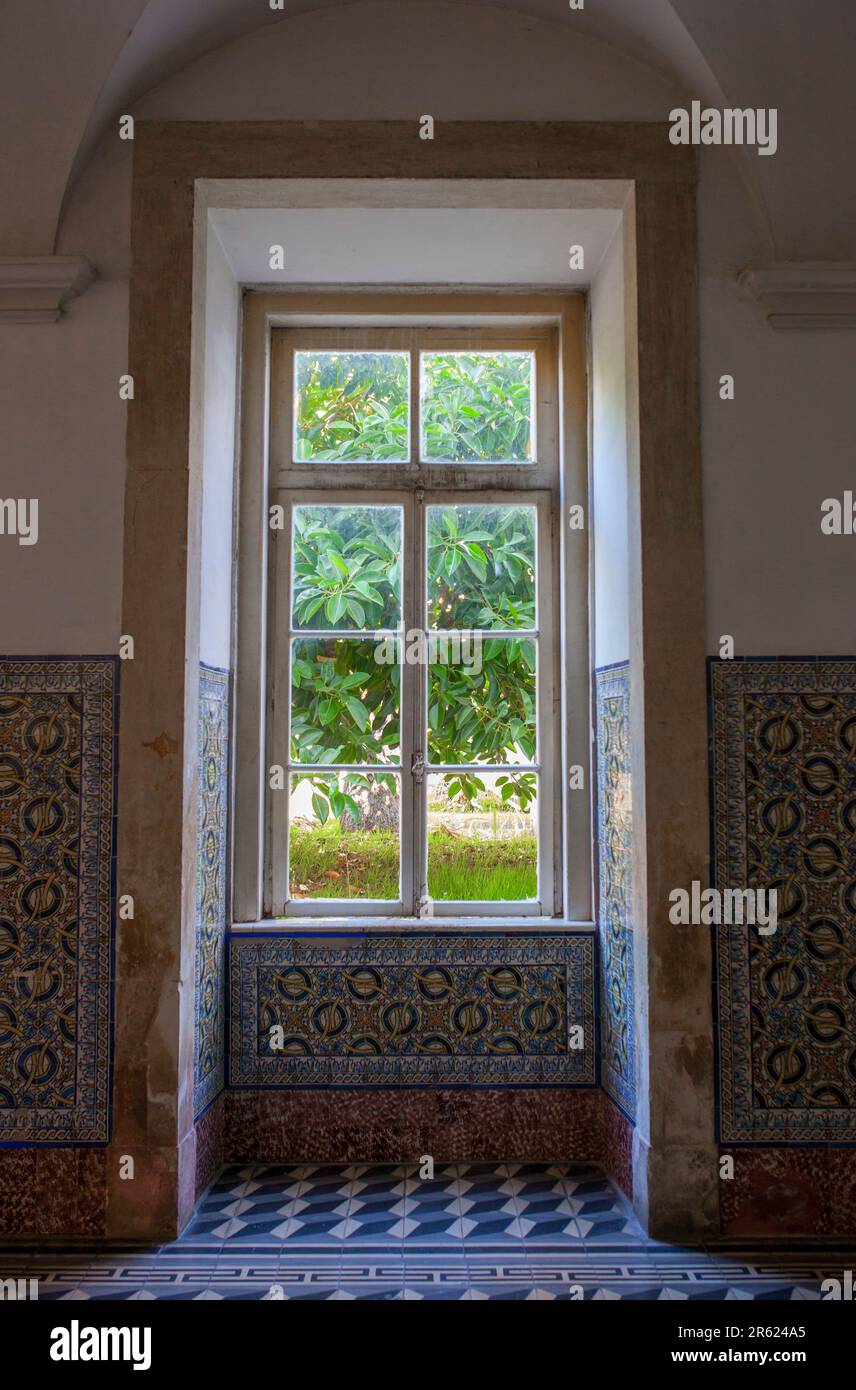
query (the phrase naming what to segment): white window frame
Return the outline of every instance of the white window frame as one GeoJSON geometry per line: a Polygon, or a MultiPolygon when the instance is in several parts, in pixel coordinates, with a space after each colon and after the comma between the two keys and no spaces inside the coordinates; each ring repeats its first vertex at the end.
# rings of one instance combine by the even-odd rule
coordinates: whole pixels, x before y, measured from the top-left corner
{"type": "MultiPolygon", "coordinates": [[[[291,900],[288,895],[289,868],[283,848],[288,842],[290,777],[307,765],[288,762],[292,638],[317,637],[372,640],[372,631],[305,632],[291,629],[292,509],[304,505],[388,505],[402,508],[404,564],[402,568],[402,632],[418,629],[425,605],[426,533],[428,507],[461,502],[461,494],[411,484],[410,490],[393,492],[331,487],[313,490],[278,488],[274,504],[284,508],[284,524],[271,558],[272,614],[269,658],[270,686],[268,765],[285,768],[284,788],[267,792],[266,900],[273,916],[329,917],[333,909],[349,916],[433,917],[434,911],[419,910],[427,898],[427,843],[426,794],[428,777],[453,766],[429,764],[426,744],[428,666],[401,665],[400,764],[361,765],[359,771],[394,772],[400,779],[400,857],[401,897],[398,901],[309,899],[291,900]],[[411,792],[414,782],[423,791],[411,792]]],[[[466,492],[466,504],[515,503],[537,508],[536,599],[537,626],[532,629],[489,633],[489,637],[533,638],[537,644],[537,759],[516,770],[535,770],[538,775],[538,900],[505,902],[437,901],[442,917],[504,916],[550,917],[557,909],[553,858],[555,838],[554,755],[558,734],[554,688],[553,606],[556,577],[549,492],[500,492],[492,489],[466,492]]],[[[485,774],[512,771],[510,764],[458,765],[485,774]]],[[[330,764],[326,772],[358,770],[330,764]]]]}
{"type": "MultiPolygon", "coordinates": [[[[583,296],[430,295],[407,293],[349,296],[313,292],[265,293],[246,295],[236,654],[234,919],[242,927],[285,918],[326,929],[354,920],[369,928],[483,925],[496,918],[510,926],[591,922],[591,772],[587,531],[567,535],[568,504],[587,501],[585,302],[583,296]],[[402,897],[396,903],[321,899],[287,901],[288,775],[284,791],[270,792],[269,768],[286,765],[290,640],[272,640],[290,624],[291,507],[303,503],[382,502],[403,506],[405,534],[418,542],[419,558],[403,568],[407,586],[424,561],[426,507],[437,502],[530,501],[538,507],[538,646],[539,900],[535,902],[441,903],[427,918],[417,915],[424,885],[415,883],[415,837],[424,837],[424,798],[401,796],[402,897]],[[419,351],[533,348],[536,354],[536,447],[532,463],[457,465],[419,461],[419,364],[411,373],[411,463],[369,464],[292,462],[291,389],[283,391],[295,350],[308,347],[382,351],[385,345],[419,351]],[[586,769],[586,791],[570,797],[562,768],[577,763],[586,769]],[[272,504],[286,507],[285,529],[271,533],[267,519],[272,504]]],[[[427,668],[402,666],[401,785],[411,773],[418,721],[422,719],[427,668]]],[[[417,611],[415,595],[406,590],[402,618],[417,611]]]]}

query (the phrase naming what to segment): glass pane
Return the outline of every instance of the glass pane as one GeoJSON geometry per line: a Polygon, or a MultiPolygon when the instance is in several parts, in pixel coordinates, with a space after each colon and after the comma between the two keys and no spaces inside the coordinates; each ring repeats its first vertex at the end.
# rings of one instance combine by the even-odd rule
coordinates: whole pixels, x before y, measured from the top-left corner
{"type": "Polygon", "coordinates": [[[401,615],[402,510],[394,506],[295,506],[293,513],[293,575],[292,624],[293,630],[372,630],[398,626],[401,615]]]}
{"type": "Polygon", "coordinates": [[[409,457],[409,355],[404,352],[354,352],[304,351],[295,353],[294,462],[406,462],[409,457]]]}
{"type": "Polygon", "coordinates": [[[293,639],[291,658],[291,761],[327,765],[400,761],[400,667],[397,657],[397,638],[378,642],[362,639],[301,639],[293,639]]]}
{"type": "Polygon", "coordinates": [[[400,899],[400,789],[396,773],[293,774],[290,784],[289,819],[289,896],[293,899],[375,899],[395,902],[400,899]]]}
{"type": "Polygon", "coordinates": [[[483,763],[522,763],[534,761],[536,750],[536,644],[533,639],[480,637],[477,633],[458,645],[450,641],[445,652],[439,642],[434,644],[428,671],[428,761],[434,764],[483,763]]]}
{"type": "Polygon", "coordinates": [[[428,778],[428,892],[433,899],[452,901],[523,901],[537,899],[537,775],[533,771],[517,774],[434,774],[428,778]]]}
{"type": "Polygon", "coordinates": [[[516,504],[434,506],[427,508],[428,564],[427,589],[428,627],[470,629],[535,628],[536,507],[516,504]]]}
{"type": "Polygon", "coordinates": [[[525,462],[534,459],[532,409],[534,394],[534,354],[530,352],[470,352],[422,353],[421,358],[421,453],[425,460],[465,463],[525,462]]]}

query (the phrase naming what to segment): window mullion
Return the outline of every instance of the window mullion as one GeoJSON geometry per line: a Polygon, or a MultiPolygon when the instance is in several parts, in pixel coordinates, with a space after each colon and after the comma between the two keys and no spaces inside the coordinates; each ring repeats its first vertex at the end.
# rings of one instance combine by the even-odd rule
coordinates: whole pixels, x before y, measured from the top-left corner
{"type": "Polygon", "coordinates": [[[424,542],[422,538],[424,515],[419,488],[406,499],[406,539],[403,558],[403,588],[402,689],[402,891],[405,911],[415,916],[425,879],[425,780],[414,770],[419,758],[425,759],[425,720],[424,671],[421,666],[407,662],[407,633],[421,626],[420,596],[424,582],[424,542]]]}

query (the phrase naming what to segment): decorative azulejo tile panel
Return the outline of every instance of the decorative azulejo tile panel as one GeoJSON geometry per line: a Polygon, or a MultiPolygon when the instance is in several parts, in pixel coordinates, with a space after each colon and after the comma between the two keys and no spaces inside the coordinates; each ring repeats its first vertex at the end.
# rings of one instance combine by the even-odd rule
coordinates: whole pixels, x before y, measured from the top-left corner
{"type": "Polygon", "coordinates": [[[601,1082],[605,1091],[631,1119],[635,1114],[635,1045],[633,991],[633,940],[630,922],[632,837],[629,726],[629,666],[625,663],[596,671],[597,785],[597,830],[598,834],[601,1031],[601,1082]]]}
{"type": "Polygon", "coordinates": [[[778,929],[763,937],[752,927],[718,927],[716,957],[720,1132],[723,1143],[775,1144],[856,1143],[856,660],[808,659],[710,661],[712,736],[712,817],[716,887],[777,890],[778,929]]]}
{"type": "Polygon", "coordinates": [[[118,678],[118,660],[109,658],[29,658],[0,660],[0,1144],[105,1144],[110,1138],[110,1112],[118,678]]]}
{"type": "Polygon", "coordinates": [[[421,932],[378,934],[335,943],[305,934],[233,935],[230,940],[230,1085],[238,1087],[351,1086],[585,1086],[595,1084],[594,937],[585,931],[536,935],[494,931],[464,935],[421,932]]]}
{"type": "Polygon", "coordinates": [[[196,1063],[194,1087],[195,1112],[198,1116],[223,1088],[225,1067],[225,970],[224,965],[226,918],[227,869],[229,712],[229,673],[203,665],[200,669],[199,704],[199,746],[196,973],[195,1010],[196,1063]]]}

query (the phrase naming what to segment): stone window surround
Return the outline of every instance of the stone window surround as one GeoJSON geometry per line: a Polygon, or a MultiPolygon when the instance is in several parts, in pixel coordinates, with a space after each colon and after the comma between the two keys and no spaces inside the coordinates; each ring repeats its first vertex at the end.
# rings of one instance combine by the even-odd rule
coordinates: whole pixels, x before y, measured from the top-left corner
{"type": "MultiPolygon", "coordinates": [[[[669,932],[662,906],[672,885],[708,874],[706,751],[694,152],[670,146],[667,126],[653,123],[451,123],[420,154],[420,178],[573,179],[597,205],[622,206],[625,215],[629,455],[631,737],[634,817],[634,897],[640,1085],[634,1160],[634,1200],[642,1218],[658,1233],[709,1228],[716,1214],[710,961],[705,940],[669,932]]],[[[193,1152],[192,1078],[201,463],[197,426],[199,376],[192,371],[194,323],[194,251],[205,231],[193,208],[201,180],[312,178],[414,178],[413,128],[410,122],[140,123],[135,137],[129,370],[135,379],[135,402],[129,414],[123,631],[133,633],[140,658],[129,664],[123,690],[120,768],[119,883],[139,904],[133,935],[120,940],[117,962],[116,1123],[112,1153],[144,1152],[149,1173],[147,1212],[130,1214],[117,1163],[109,1164],[108,1231],[179,1229],[189,1214],[193,1152]]]]}

